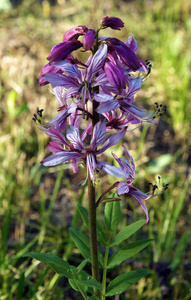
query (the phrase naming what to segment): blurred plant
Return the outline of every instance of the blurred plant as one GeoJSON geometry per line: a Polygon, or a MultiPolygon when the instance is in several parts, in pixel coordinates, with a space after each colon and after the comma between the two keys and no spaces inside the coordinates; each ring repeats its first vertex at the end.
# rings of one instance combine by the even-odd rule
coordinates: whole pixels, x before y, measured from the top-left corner
{"type": "Polygon", "coordinates": [[[47,167],[55,166],[71,161],[73,172],[77,174],[79,163],[84,166],[87,175],[84,184],[88,182],[88,211],[84,206],[78,205],[79,212],[85,224],[89,230],[89,239],[82,233],[74,228],[70,228],[71,238],[85,259],[77,267],[58,257],[43,253],[30,253],[25,255],[46,263],[56,272],[66,277],[73,289],[80,292],[84,299],[104,299],[109,296],[118,295],[124,292],[141,278],[148,274],[148,270],[134,270],[118,276],[107,285],[107,270],[117,266],[146,247],[151,241],[151,239],[138,240],[120,248],[109,258],[109,251],[111,247],[115,247],[142,227],[145,222],[142,220],[125,227],[116,234],[121,218],[120,200],[119,195],[128,194],[134,197],[141,205],[146,215],[146,224],[149,220],[145,201],[161,193],[168,188],[168,184],[163,184],[160,190],[156,193],[159,185],[150,183],[151,190],[147,193],[142,192],[133,186],[135,167],[133,159],[125,145],[123,145],[127,159],[111,153],[121,168],[112,165],[102,160],[98,160],[98,156],[114,145],[120,143],[128,130],[129,125],[138,126],[144,122],[155,124],[155,118],[161,115],[166,109],[166,105],[156,103],[156,111],[145,111],[134,104],[134,96],[141,88],[142,84],[147,78],[151,70],[151,65],[149,61],[143,62],[137,57],[138,44],[134,38],[129,37],[125,43],[116,38],[100,36],[100,31],[109,27],[114,30],[120,30],[124,25],[121,19],[114,17],[104,17],[98,30],[89,29],[85,26],[79,26],[66,31],[62,42],[54,46],[46,59],[50,62],[43,67],[40,78],[41,86],[51,84],[52,90],[60,105],[57,115],[48,122],[43,121],[43,109],[38,108],[33,118],[38,127],[48,135],[53,141],[48,143],[48,148],[53,154],[43,160],[42,164],[47,167]],[[115,181],[109,188],[105,189],[98,198],[96,192],[96,184],[100,181],[99,176],[102,171],[114,177],[122,178],[122,181],[115,181]],[[85,64],[70,53],[81,48],[85,51],[91,51],[90,55],[85,64]],[[104,216],[104,225],[97,220],[96,213],[98,206],[106,201],[104,216]],[[91,262],[92,275],[83,270],[87,262],[91,262]],[[104,259],[98,246],[98,242],[105,247],[104,259]],[[99,268],[103,268],[102,283],[101,285],[99,268]],[[118,188],[116,192],[106,197],[114,188],[118,188]],[[81,125],[85,123],[86,128],[81,132],[81,125]],[[83,35],[82,42],[78,39],[83,35]]]}

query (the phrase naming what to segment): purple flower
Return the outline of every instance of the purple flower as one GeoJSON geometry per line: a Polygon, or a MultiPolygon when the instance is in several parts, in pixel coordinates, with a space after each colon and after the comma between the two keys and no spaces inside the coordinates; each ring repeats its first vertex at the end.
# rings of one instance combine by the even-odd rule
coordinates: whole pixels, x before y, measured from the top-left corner
{"type": "Polygon", "coordinates": [[[104,64],[107,53],[107,45],[101,45],[93,57],[91,56],[89,57],[86,68],[81,71],[77,68],[77,66],[72,64],[65,61],[61,61],[53,64],[53,65],[61,70],[68,75],[62,74],[48,73],[43,76],[43,79],[48,81],[54,86],[62,86],[65,88],[70,90],[70,94],[76,97],[82,97],[82,102],[84,107],[87,100],[91,100],[94,96],[92,88],[96,86],[101,85],[103,81],[105,84],[105,76],[100,76],[96,77],[95,75],[97,75],[103,66],[104,64]]]}
{"type": "MultiPolygon", "coordinates": [[[[124,148],[127,155],[128,159],[125,159],[121,157],[119,158],[114,154],[112,153],[114,157],[118,163],[121,169],[117,167],[109,165],[108,163],[102,162],[102,170],[108,174],[114,176],[126,179],[126,181],[122,181],[118,183],[117,193],[118,195],[127,194],[132,195],[141,205],[146,215],[146,223],[148,223],[149,219],[148,215],[148,211],[143,201],[148,199],[151,197],[147,195],[149,194],[145,194],[139,190],[132,186],[132,184],[134,180],[135,171],[135,167],[134,162],[132,157],[129,153],[126,147],[123,144],[123,148],[124,148]]],[[[98,167],[100,167],[100,164],[98,164],[98,167]]]]}
{"type": "Polygon", "coordinates": [[[109,27],[112,29],[117,30],[122,30],[120,29],[124,27],[124,23],[123,22],[120,18],[114,17],[109,17],[107,16],[103,18],[101,22],[101,24],[104,28],[109,27]]]}
{"type": "Polygon", "coordinates": [[[66,58],[72,51],[79,49],[82,45],[82,43],[80,41],[76,40],[70,40],[72,41],[67,41],[60,43],[56,45],[52,48],[50,53],[47,58],[47,60],[49,60],[51,62],[59,61],[66,58]]]}
{"type": "Polygon", "coordinates": [[[94,127],[93,132],[92,138],[90,143],[90,147],[86,148],[83,140],[89,132],[91,130],[91,126],[84,131],[81,137],[79,129],[75,126],[70,126],[67,128],[66,135],[67,139],[72,143],[70,144],[67,143],[65,137],[53,127],[46,131],[46,134],[52,138],[56,142],[49,142],[48,147],[53,154],[46,158],[41,162],[45,166],[56,166],[68,161],[72,160],[73,171],[76,173],[78,170],[78,162],[81,157],[87,169],[87,175],[90,174],[91,179],[94,180],[94,172],[97,166],[101,164],[101,162],[97,161],[97,155],[101,154],[110,147],[116,144],[121,140],[125,133],[124,129],[114,134],[106,140],[101,149],[97,150],[97,147],[103,143],[105,139],[106,128],[106,124],[100,120],[94,127]],[[69,150],[64,149],[60,144],[65,145],[69,150]]]}
{"type": "Polygon", "coordinates": [[[94,45],[96,34],[95,35],[95,30],[91,29],[90,28],[84,36],[82,41],[83,45],[83,48],[86,50],[90,50],[93,45],[94,45]]]}
{"type": "Polygon", "coordinates": [[[71,29],[67,31],[66,32],[64,35],[63,42],[65,42],[71,40],[77,40],[80,35],[84,35],[88,30],[88,28],[86,26],[82,25],[83,26],[78,26],[71,29]]]}

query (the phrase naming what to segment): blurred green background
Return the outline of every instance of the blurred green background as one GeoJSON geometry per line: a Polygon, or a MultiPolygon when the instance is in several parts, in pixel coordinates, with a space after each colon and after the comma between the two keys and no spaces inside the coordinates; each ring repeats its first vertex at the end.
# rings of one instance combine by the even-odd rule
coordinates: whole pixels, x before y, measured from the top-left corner
{"type": "MultiPolygon", "coordinates": [[[[139,268],[151,269],[151,275],[142,280],[123,296],[119,299],[191,299],[191,207],[189,196],[191,192],[190,186],[191,148],[190,120],[191,110],[191,2],[178,0],[138,0],[134,1],[108,0],[89,1],[65,0],[40,1],[28,0],[0,0],[0,7],[0,94],[1,98],[0,107],[0,159],[1,163],[0,184],[0,299],[40,299],[81,299],[77,294],[70,290],[67,281],[63,278],[59,278],[43,264],[21,257],[27,252],[36,252],[45,251],[54,255],[58,255],[77,263],[81,260],[68,235],[68,226],[77,226],[84,230],[76,209],[76,203],[82,203],[86,206],[86,190],[77,185],[84,180],[84,171],[74,176],[69,165],[47,169],[41,166],[40,161],[49,153],[46,148],[47,138],[42,132],[37,130],[32,119],[37,107],[45,109],[44,115],[47,121],[53,117],[52,112],[59,106],[47,87],[40,87],[38,83],[40,72],[53,45],[61,42],[65,31],[75,26],[84,25],[90,28],[96,28],[103,16],[118,16],[124,21],[126,27],[119,31],[107,30],[101,34],[115,36],[125,42],[129,35],[134,36],[139,44],[138,56],[143,60],[149,59],[153,65],[151,76],[144,84],[135,101],[140,106],[150,110],[154,109],[154,101],[168,105],[167,113],[157,120],[157,126],[145,125],[126,135],[128,147],[135,160],[136,168],[135,186],[146,192],[149,188],[148,182],[155,182],[158,175],[162,176],[162,180],[169,183],[169,188],[163,195],[153,198],[147,202],[150,217],[150,221],[131,241],[144,236],[154,239],[153,243],[132,260],[124,262],[117,272],[108,274],[112,278],[118,273],[139,268]]],[[[128,198],[122,200],[123,215],[122,226],[144,217],[144,213],[135,201],[128,198]]],[[[109,180],[103,176],[98,187],[98,192],[107,185],[109,180]]],[[[114,151],[117,155],[123,155],[121,146],[114,151]]]]}

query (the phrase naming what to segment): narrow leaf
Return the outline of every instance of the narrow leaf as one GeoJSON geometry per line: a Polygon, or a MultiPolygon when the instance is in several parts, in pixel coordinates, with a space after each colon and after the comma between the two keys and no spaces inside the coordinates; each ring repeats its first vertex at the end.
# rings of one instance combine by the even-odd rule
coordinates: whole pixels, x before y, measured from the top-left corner
{"type": "Polygon", "coordinates": [[[87,259],[91,259],[90,250],[90,242],[88,238],[83,234],[79,231],[73,228],[71,228],[69,229],[72,239],[74,242],[76,246],[84,257],[87,259]]]}
{"type": "Polygon", "coordinates": [[[125,260],[131,257],[142,250],[143,249],[153,240],[151,239],[144,239],[146,240],[141,240],[131,243],[130,243],[127,245],[118,250],[117,252],[113,254],[109,260],[108,268],[112,268],[117,265],[118,265],[125,260]]]}
{"type": "MultiPolygon", "coordinates": [[[[90,242],[88,238],[83,234],[79,231],[73,228],[70,228],[69,230],[72,238],[76,246],[79,250],[80,252],[84,257],[85,258],[89,260],[91,259],[90,248],[90,242]]],[[[98,250],[98,254],[99,266],[102,267],[103,265],[102,259],[102,255],[99,249],[98,250]]]]}
{"type": "Polygon", "coordinates": [[[115,236],[110,245],[110,247],[115,246],[119,244],[124,240],[128,238],[141,228],[145,223],[145,220],[140,220],[136,222],[128,226],[127,226],[124,228],[115,236]]]}
{"type": "Polygon", "coordinates": [[[70,279],[68,280],[70,285],[74,290],[79,291],[79,289],[76,283],[73,279],[70,279]]]}
{"type": "Polygon", "coordinates": [[[104,222],[106,227],[108,231],[114,231],[117,227],[118,226],[121,219],[121,213],[120,202],[118,201],[113,201],[115,202],[110,202],[106,203],[105,207],[104,216],[104,222]]]}
{"type": "MultiPolygon", "coordinates": [[[[98,240],[102,245],[106,246],[107,242],[106,244],[106,235],[104,231],[103,227],[99,221],[97,219],[97,236],[98,240]]],[[[89,230],[89,223],[88,210],[82,206],[80,205],[78,205],[78,209],[82,218],[84,222],[88,228],[89,230]]]]}
{"type": "Polygon", "coordinates": [[[61,268],[67,271],[71,270],[70,269],[70,267],[69,263],[59,257],[50,255],[51,254],[43,253],[27,253],[29,254],[25,254],[24,257],[31,257],[36,259],[42,262],[49,264],[49,265],[52,264],[61,268]]]}
{"type": "Polygon", "coordinates": [[[91,278],[86,280],[80,281],[78,282],[82,285],[84,285],[88,287],[95,287],[97,289],[102,290],[102,285],[96,281],[96,279],[91,278]]]}
{"type": "Polygon", "coordinates": [[[134,270],[136,271],[131,271],[127,273],[120,275],[110,282],[106,294],[106,296],[111,296],[118,295],[124,292],[125,291],[139,280],[150,273],[149,271],[145,270],[134,270]]]}
{"type": "Polygon", "coordinates": [[[78,265],[77,269],[79,273],[82,269],[83,271],[83,269],[88,261],[90,260],[86,259],[85,260],[81,262],[79,266],[78,265]]]}
{"type": "Polygon", "coordinates": [[[102,299],[94,295],[93,295],[87,299],[95,300],[99,300],[102,299]]]}

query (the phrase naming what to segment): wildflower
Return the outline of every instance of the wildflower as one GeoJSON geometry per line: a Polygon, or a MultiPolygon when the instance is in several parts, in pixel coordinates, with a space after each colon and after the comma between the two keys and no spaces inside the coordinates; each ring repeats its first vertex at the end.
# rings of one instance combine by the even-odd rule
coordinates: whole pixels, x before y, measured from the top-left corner
{"type": "Polygon", "coordinates": [[[56,166],[68,161],[72,160],[72,167],[75,174],[78,170],[78,162],[80,158],[81,158],[87,169],[87,177],[89,173],[91,178],[94,181],[94,172],[97,166],[101,166],[101,162],[97,161],[97,155],[101,154],[110,147],[116,144],[121,140],[125,133],[124,129],[114,134],[106,140],[102,147],[97,151],[97,147],[103,143],[105,139],[106,125],[103,121],[99,121],[94,127],[91,141],[90,146],[86,148],[83,140],[91,128],[92,127],[86,128],[81,137],[79,130],[76,126],[69,126],[66,131],[66,137],[72,144],[68,144],[63,134],[59,132],[53,127],[46,131],[46,134],[52,138],[56,142],[49,142],[48,147],[53,154],[46,158],[41,162],[43,165],[48,167],[52,166],[56,166]],[[66,146],[69,149],[67,150],[60,145],[66,146]]]}
{"type": "MultiPolygon", "coordinates": [[[[129,153],[126,147],[123,144],[123,147],[125,150],[128,159],[125,159],[121,157],[119,159],[113,152],[112,154],[118,163],[121,169],[117,167],[109,165],[108,163],[102,162],[102,170],[108,174],[118,177],[126,179],[126,181],[122,181],[118,182],[117,194],[119,195],[126,194],[132,195],[141,205],[146,215],[146,223],[148,223],[149,219],[148,215],[148,211],[143,201],[149,199],[150,197],[133,186],[132,185],[132,184],[134,180],[135,171],[135,167],[134,162],[132,157],[129,153]]],[[[99,163],[97,167],[100,167],[99,163]]]]}
{"type": "Polygon", "coordinates": [[[67,73],[67,75],[63,74],[48,73],[42,76],[44,80],[46,80],[54,86],[62,86],[66,88],[66,89],[70,89],[70,93],[75,97],[82,97],[83,107],[85,107],[86,99],[90,100],[94,97],[94,93],[92,89],[93,87],[101,85],[105,79],[101,76],[95,77],[103,66],[104,64],[107,53],[107,45],[103,45],[99,47],[99,48],[92,58],[92,55],[88,60],[86,68],[81,71],[77,68],[77,66],[72,64],[65,61],[61,61],[53,64],[54,66],[62,70],[62,72],[67,73]]]}

